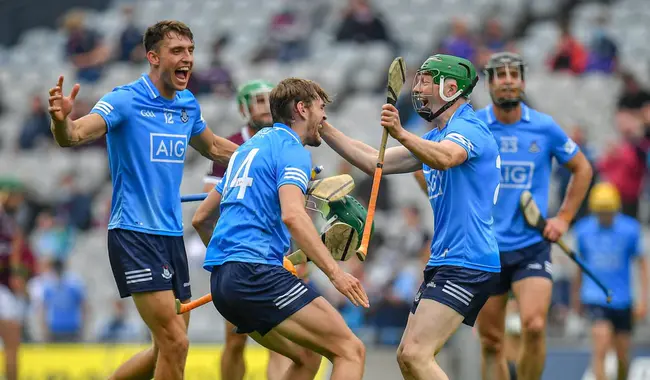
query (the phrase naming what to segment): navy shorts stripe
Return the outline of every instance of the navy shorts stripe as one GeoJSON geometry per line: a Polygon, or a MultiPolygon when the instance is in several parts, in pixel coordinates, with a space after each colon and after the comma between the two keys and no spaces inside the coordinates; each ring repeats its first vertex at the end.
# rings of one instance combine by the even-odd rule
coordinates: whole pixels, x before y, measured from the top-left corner
{"type": "Polygon", "coordinates": [[[175,296],[183,301],[191,298],[191,290],[188,263],[184,243],[182,236],[170,236],[156,235],[121,229],[110,229],[108,233],[108,245],[109,259],[118,290],[122,298],[128,297],[135,293],[168,290],[173,290],[175,296]]]}
{"type": "Polygon", "coordinates": [[[514,251],[506,251],[500,252],[501,270],[498,282],[494,288],[493,295],[497,295],[504,294],[510,291],[513,283],[529,277],[542,277],[552,280],[551,242],[544,240],[542,241],[514,251]]]}
{"type": "Polygon", "coordinates": [[[237,327],[237,333],[246,333],[257,332],[264,335],[293,314],[308,304],[320,295],[312,288],[296,277],[281,266],[275,265],[238,262],[227,262],[221,265],[213,267],[211,278],[211,291],[214,305],[224,318],[237,327]]]}
{"type": "Polygon", "coordinates": [[[498,279],[499,273],[481,271],[467,268],[452,266],[437,266],[425,268],[424,279],[417,293],[410,312],[415,314],[421,299],[429,299],[450,307],[464,317],[464,324],[473,326],[480,311],[491,294],[492,288],[498,279]]]}

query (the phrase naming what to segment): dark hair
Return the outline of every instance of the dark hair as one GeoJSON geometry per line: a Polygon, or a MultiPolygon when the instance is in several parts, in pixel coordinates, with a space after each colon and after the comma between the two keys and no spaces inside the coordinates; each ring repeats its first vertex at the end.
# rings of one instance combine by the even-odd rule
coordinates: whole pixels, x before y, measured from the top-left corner
{"type": "Polygon", "coordinates": [[[326,104],[330,102],[330,98],[323,88],[317,83],[311,80],[296,78],[287,78],[274,87],[270,94],[270,109],[274,121],[283,123],[289,125],[292,118],[292,110],[295,104],[302,101],[306,106],[310,106],[312,102],[320,97],[326,104]]]}
{"type": "Polygon", "coordinates": [[[174,20],[162,20],[146,29],[143,39],[143,44],[146,52],[158,49],[160,42],[167,36],[173,33],[187,37],[193,42],[193,34],[189,27],[182,22],[174,20]]]}

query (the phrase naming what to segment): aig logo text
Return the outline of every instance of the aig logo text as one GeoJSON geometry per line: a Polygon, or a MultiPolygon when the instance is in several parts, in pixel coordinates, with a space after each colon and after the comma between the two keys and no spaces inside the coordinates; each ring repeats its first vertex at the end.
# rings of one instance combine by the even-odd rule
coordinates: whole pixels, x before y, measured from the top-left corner
{"type": "Polygon", "coordinates": [[[187,136],[185,135],[150,133],[150,160],[153,162],[178,163],[183,164],[187,143],[187,136]]]}
{"type": "Polygon", "coordinates": [[[501,188],[530,189],[532,184],[532,180],[535,167],[534,162],[522,161],[502,161],[501,168],[501,188]]]}

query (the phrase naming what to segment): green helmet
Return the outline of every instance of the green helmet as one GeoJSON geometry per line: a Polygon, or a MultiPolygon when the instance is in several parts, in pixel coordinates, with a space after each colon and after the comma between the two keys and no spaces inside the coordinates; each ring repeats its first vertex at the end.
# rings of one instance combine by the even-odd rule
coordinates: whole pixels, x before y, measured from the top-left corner
{"type": "Polygon", "coordinates": [[[241,85],[238,89],[236,98],[238,106],[241,107],[243,115],[247,122],[252,123],[250,111],[249,110],[252,104],[252,101],[257,95],[264,94],[267,98],[268,103],[268,96],[275,85],[270,82],[262,80],[252,80],[241,85]]]}
{"type": "Polygon", "coordinates": [[[412,97],[414,108],[421,117],[430,122],[455,103],[459,97],[468,98],[477,83],[479,78],[473,65],[469,60],[454,56],[441,54],[437,54],[430,57],[422,64],[417,72],[413,85],[412,97]],[[428,106],[425,97],[419,89],[420,83],[420,77],[424,75],[430,75],[433,79],[434,84],[439,85],[439,96],[447,103],[434,113],[428,106]],[[458,86],[458,90],[454,95],[447,97],[443,92],[445,79],[455,79],[458,86]]]}
{"type": "MultiPolygon", "coordinates": [[[[364,206],[359,203],[355,198],[347,194],[346,196],[337,201],[329,202],[330,212],[326,217],[328,226],[336,222],[344,223],[350,225],[357,234],[357,243],[355,249],[359,248],[365,225],[367,211],[364,206]]],[[[374,230],[374,221],[371,230],[371,237],[374,230]]]]}

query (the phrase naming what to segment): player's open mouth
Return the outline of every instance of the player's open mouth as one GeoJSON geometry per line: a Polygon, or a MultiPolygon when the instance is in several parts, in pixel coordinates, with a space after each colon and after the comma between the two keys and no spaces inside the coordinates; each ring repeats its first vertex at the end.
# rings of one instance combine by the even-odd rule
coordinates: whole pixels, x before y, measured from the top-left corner
{"type": "Polygon", "coordinates": [[[183,81],[187,80],[189,73],[189,67],[183,67],[176,70],[175,69],[175,74],[176,78],[182,81],[183,81]]]}

